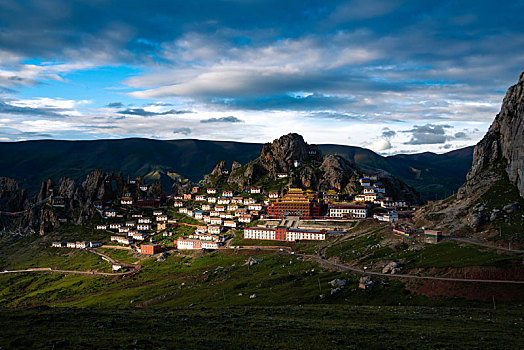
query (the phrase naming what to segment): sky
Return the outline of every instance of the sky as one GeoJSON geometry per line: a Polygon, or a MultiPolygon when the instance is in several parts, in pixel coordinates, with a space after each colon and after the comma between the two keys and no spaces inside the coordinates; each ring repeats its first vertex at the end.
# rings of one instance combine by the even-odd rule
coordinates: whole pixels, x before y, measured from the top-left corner
{"type": "Polygon", "coordinates": [[[267,142],[290,132],[300,133],[308,143],[331,143],[364,147],[385,155],[429,151],[441,153],[475,144],[482,138],[499,110],[507,88],[515,83],[524,68],[524,0],[475,1],[361,0],[342,1],[272,0],[159,1],[109,0],[0,0],[0,141],[18,141],[42,139],[88,140],[139,137],[162,139],[195,139],[267,142]]]}

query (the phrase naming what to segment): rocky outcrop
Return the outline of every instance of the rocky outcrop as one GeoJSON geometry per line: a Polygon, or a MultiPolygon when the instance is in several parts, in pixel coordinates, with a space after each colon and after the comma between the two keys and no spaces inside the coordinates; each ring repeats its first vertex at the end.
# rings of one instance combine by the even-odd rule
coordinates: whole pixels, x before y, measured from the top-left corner
{"type": "Polygon", "coordinates": [[[242,165],[238,162],[237,161],[233,161],[231,168],[231,172],[233,172],[238,169],[242,167],[242,165]]]}
{"type": "Polygon", "coordinates": [[[356,194],[360,187],[357,180],[361,177],[361,173],[355,165],[339,155],[327,155],[320,167],[322,172],[322,176],[319,182],[319,189],[325,191],[332,189],[336,190],[341,193],[346,193],[352,195],[356,194]]]}
{"type": "Polygon", "coordinates": [[[228,174],[229,172],[225,161],[220,161],[215,167],[211,173],[211,175],[219,176],[224,174],[228,174]]]}
{"type": "Polygon", "coordinates": [[[27,205],[28,198],[27,197],[27,193],[24,189],[20,189],[17,182],[13,179],[5,177],[0,177],[0,210],[3,211],[15,212],[22,211],[27,205]]]}
{"type": "MultiPolygon", "coordinates": [[[[282,189],[293,187],[322,191],[335,190],[342,194],[353,195],[360,193],[362,189],[358,181],[364,171],[352,162],[338,155],[329,155],[324,158],[321,152],[317,146],[308,144],[304,141],[303,137],[297,134],[291,133],[264,145],[260,157],[243,166],[238,163],[234,162],[229,173],[225,162],[220,162],[214,169],[211,174],[205,176],[203,185],[207,187],[228,187],[238,191],[242,191],[256,184],[275,189],[282,189]],[[287,177],[279,177],[279,173],[284,173],[287,177]]],[[[412,188],[393,177],[389,177],[384,181],[394,198],[405,199],[412,203],[417,204],[421,202],[419,194],[412,188]]]]}
{"type": "Polygon", "coordinates": [[[508,89],[501,108],[489,130],[482,140],[475,147],[472,166],[467,176],[467,180],[463,187],[459,190],[459,197],[465,197],[471,194],[472,187],[470,185],[482,172],[492,169],[494,164],[505,162],[505,169],[511,183],[517,186],[521,197],[524,197],[524,81],[524,71],[520,76],[518,83],[508,89]]]}
{"type": "Polygon", "coordinates": [[[422,224],[430,224],[435,227],[450,231],[456,231],[469,228],[479,231],[489,230],[489,225],[502,221],[508,223],[518,224],[517,220],[522,220],[519,210],[524,197],[524,72],[520,75],[518,83],[509,88],[504,99],[500,110],[485,136],[474,148],[472,165],[467,175],[465,183],[459,189],[455,199],[442,201],[420,211],[417,216],[422,224]],[[509,213],[503,208],[513,208],[509,213]],[[508,214],[514,215],[513,221],[508,214]]]}
{"type": "Polygon", "coordinates": [[[271,143],[264,144],[260,157],[261,163],[266,169],[272,173],[288,172],[295,166],[294,162],[305,163],[316,163],[320,164],[322,161],[322,154],[316,145],[310,145],[305,142],[302,136],[295,133],[290,133],[290,134],[282,136],[271,143]]]}

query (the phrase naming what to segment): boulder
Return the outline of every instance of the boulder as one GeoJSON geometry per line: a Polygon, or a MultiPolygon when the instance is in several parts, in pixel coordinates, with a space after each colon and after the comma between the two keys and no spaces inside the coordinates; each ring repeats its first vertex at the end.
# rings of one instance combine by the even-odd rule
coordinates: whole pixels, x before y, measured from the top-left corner
{"type": "Polygon", "coordinates": [[[512,213],[518,210],[519,208],[519,203],[517,202],[513,202],[515,203],[511,203],[503,207],[503,210],[507,213],[512,213]]]}
{"type": "Polygon", "coordinates": [[[346,280],[337,279],[331,280],[333,281],[328,282],[332,287],[337,288],[342,288],[349,284],[348,283],[346,280]]]}

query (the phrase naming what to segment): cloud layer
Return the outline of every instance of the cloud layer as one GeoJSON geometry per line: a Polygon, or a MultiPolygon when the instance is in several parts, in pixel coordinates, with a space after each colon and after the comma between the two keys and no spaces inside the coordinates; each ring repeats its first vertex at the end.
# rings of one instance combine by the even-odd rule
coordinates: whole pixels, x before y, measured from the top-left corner
{"type": "Polygon", "coordinates": [[[472,144],[480,138],[499,109],[504,93],[524,68],[524,42],[523,1],[498,2],[458,1],[421,2],[413,0],[283,1],[126,1],[7,0],[0,2],[0,139],[10,141],[45,137],[68,138],[90,138],[138,136],[163,138],[184,137],[265,141],[287,132],[302,132],[311,142],[352,143],[385,153],[446,150],[472,144]]]}

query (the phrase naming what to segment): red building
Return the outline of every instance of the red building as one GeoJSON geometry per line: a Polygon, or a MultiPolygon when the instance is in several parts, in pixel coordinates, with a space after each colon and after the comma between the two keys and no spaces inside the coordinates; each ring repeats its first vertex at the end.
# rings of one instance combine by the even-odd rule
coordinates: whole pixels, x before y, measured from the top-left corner
{"type": "Polygon", "coordinates": [[[300,189],[291,188],[283,198],[269,201],[268,214],[271,217],[278,217],[278,218],[290,215],[302,217],[317,217],[322,216],[323,208],[322,202],[318,198],[317,194],[310,191],[304,191],[300,189]]]}
{"type": "Polygon", "coordinates": [[[157,244],[142,244],[140,248],[140,254],[153,255],[161,252],[162,250],[161,246],[157,244]]]}
{"type": "Polygon", "coordinates": [[[158,208],[159,207],[161,206],[161,200],[159,199],[139,199],[137,202],[137,206],[140,207],[158,208]]]}

